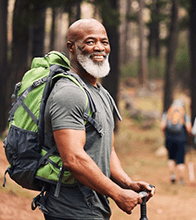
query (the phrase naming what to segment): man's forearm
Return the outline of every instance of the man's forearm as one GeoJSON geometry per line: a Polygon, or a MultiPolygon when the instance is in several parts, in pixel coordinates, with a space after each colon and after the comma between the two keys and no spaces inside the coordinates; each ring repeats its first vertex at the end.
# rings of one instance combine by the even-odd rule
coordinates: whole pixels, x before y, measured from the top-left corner
{"type": "Polygon", "coordinates": [[[69,162],[65,164],[71,172],[75,178],[81,182],[83,184],[101,194],[105,195],[114,199],[115,200],[117,196],[121,194],[122,189],[115,183],[105,176],[99,168],[86,152],[81,153],[80,151],[79,156],[77,156],[77,160],[73,160],[73,162],[69,162]]]}
{"type": "Polygon", "coordinates": [[[111,179],[115,182],[120,186],[123,188],[128,189],[130,189],[132,181],[130,177],[126,174],[122,167],[121,163],[117,156],[115,151],[113,147],[113,149],[111,155],[110,169],[111,173],[111,179]]]}

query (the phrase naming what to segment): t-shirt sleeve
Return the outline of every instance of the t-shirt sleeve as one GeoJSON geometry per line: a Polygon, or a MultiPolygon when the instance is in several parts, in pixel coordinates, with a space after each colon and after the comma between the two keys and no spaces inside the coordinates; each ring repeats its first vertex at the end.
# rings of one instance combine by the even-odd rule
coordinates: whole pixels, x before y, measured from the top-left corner
{"type": "Polygon", "coordinates": [[[50,109],[49,109],[51,120],[52,128],[53,132],[55,130],[64,129],[68,129],[85,130],[85,127],[83,118],[83,114],[85,110],[86,106],[86,99],[87,101],[86,95],[83,90],[76,85],[70,86],[71,85],[67,85],[59,88],[55,90],[54,91],[51,97],[50,104],[50,109]]]}

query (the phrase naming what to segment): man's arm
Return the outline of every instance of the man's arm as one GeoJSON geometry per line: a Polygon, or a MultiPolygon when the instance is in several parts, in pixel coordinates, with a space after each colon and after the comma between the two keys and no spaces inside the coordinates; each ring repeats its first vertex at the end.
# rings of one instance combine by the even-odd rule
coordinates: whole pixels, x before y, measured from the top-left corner
{"type": "Polygon", "coordinates": [[[185,127],[187,132],[188,140],[188,144],[191,145],[192,141],[192,125],[190,121],[189,121],[185,123],[185,127]]]}
{"type": "Polygon", "coordinates": [[[54,131],[55,140],[65,168],[69,169],[73,176],[83,184],[101,194],[111,197],[122,210],[131,215],[132,210],[137,204],[141,204],[142,200],[140,194],[136,193],[131,190],[127,190],[122,188],[105,176],[99,168],[91,158],[84,150],[85,141],[86,141],[85,131],[81,130],[63,129],[54,131]]]}
{"type": "Polygon", "coordinates": [[[132,179],[127,175],[123,169],[120,161],[115,151],[114,144],[114,134],[113,137],[113,145],[112,149],[110,167],[111,175],[111,179],[115,182],[120,186],[125,189],[130,189],[135,191],[136,192],[140,192],[143,190],[150,192],[147,198],[148,199],[153,196],[155,192],[155,188],[154,187],[152,188],[150,184],[143,181],[132,181],[132,179]]]}

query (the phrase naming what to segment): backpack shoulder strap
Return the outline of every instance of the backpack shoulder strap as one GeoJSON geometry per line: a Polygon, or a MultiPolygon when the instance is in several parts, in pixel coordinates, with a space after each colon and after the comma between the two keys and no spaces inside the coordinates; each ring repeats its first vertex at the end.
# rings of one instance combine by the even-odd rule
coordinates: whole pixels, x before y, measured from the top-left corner
{"type": "Polygon", "coordinates": [[[84,91],[87,97],[88,102],[84,113],[83,116],[84,121],[88,121],[96,130],[100,135],[101,137],[104,133],[102,128],[99,124],[95,119],[95,114],[97,111],[96,106],[93,100],[88,88],[81,78],[76,74],[70,71],[66,71],[65,73],[66,77],[73,81],[81,87],[84,91]],[[78,81],[75,81],[76,80],[78,81]]]}
{"type": "Polygon", "coordinates": [[[119,120],[122,121],[122,118],[116,105],[114,100],[110,94],[103,86],[99,84],[100,87],[103,92],[107,95],[113,106],[116,114],[119,120]]]}

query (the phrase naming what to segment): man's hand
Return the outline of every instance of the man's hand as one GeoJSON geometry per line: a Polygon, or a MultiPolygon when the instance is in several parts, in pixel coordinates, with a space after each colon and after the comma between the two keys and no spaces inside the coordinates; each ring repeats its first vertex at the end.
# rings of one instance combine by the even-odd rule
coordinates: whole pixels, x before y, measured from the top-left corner
{"type": "Polygon", "coordinates": [[[118,198],[113,198],[119,208],[126,212],[127,214],[131,214],[133,209],[134,209],[137,204],[141,204],[142,202],[142,196],[138,194],[140,193],[138,192],[145,191],[147,192],[147,195],[146,200],[148,201],[155,193],[155,187],[150,184],[143,181],[134,181],[136,182],[132,182],[130,186],[130,189],[122,189],[121,193],[116,197],[118,198]]]}
{"type": "Polygon", "coordinates": [[[128,214],[131,214],[133,209],[134,209],[137,204],[141,204],[142,203],[142,199],[141,195],[140,195],[137,193],[131,190],[123,189],[122,188],[121,194],[116,197],[118,198],[113,198],[119,208],[128,214]]]}
{"type": "Polygon", "coordinates": [[[146,198],[147,201],[154,195],[156,190],[155,191],[155,186],[152,185],[143,181],[133,181],[130,186],[130,189],[134,190],[136,192],[146,191],[148,194],[146,198]]]}

